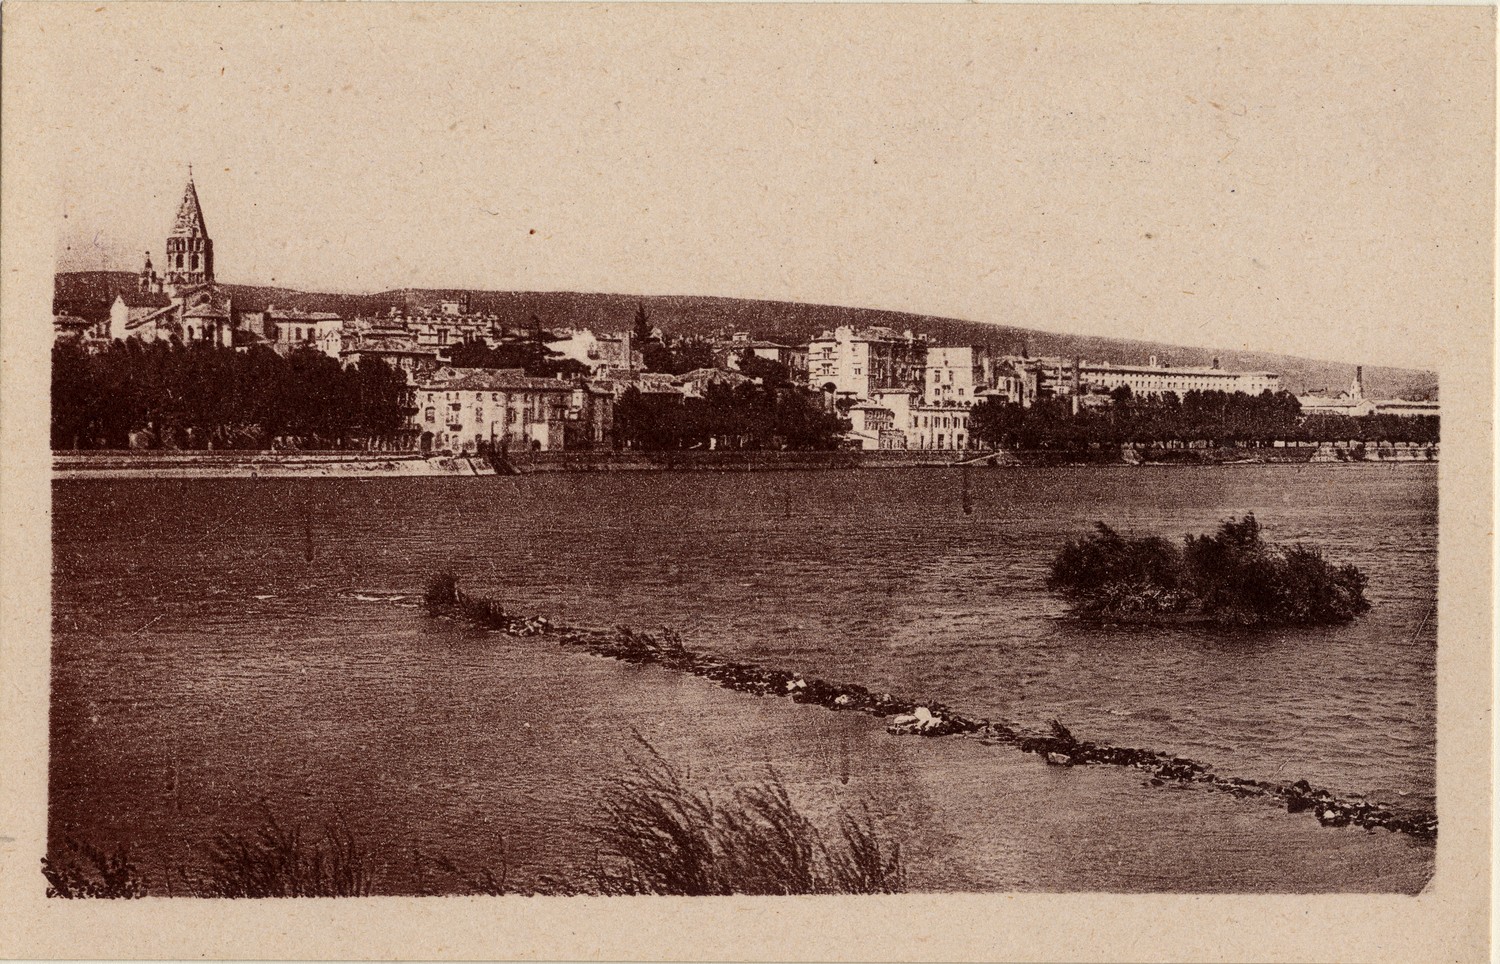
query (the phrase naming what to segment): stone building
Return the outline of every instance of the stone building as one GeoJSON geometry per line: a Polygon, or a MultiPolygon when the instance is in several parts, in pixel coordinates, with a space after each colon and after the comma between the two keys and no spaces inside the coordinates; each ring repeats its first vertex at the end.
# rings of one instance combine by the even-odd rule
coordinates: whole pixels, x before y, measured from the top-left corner
{"type": "Polygon", "coordinates": [[[416,386],[414,420],[424,451],[450,451],[461,454],[584,449],[608,446],[612,440],[614,395],[585,381],[527,377],[522,369],[456,368],[444,366],[424,377],[416,386]]]}
{"type": "Polygon", "coordinates": [[[925,402],[929,404],[957,404],[967,406],[975,404],[980,393],[993,387],[995,366],[987,349],[976,346],[934,347],[928,349],[923,389],[925,402]]]}
{"type": "Polygon", "coordinates": [[[868,400],[876,390],[921,386],[930,346],[926,338],[907,332],[899,334],[888,328],[874,327],[857,331],[849,326],[841,326],[831,331],[826,331],[810,341],[807,349],[808,385],[815,390],[854,400],[868,400]]]}
{"type": "Polygon", "coordinates": [[[147,251],[134,298],[118,295],[110,311],[109,336],[116,339],[136,338],[147,342],[162,338],[178,338],[184,343],[207,343],[228,347],[236,344],[235,331],[238,321],[229,292],[215,283],[213,248],[190,169],[188,180],[166,244],[167,258],[159,275],[147,251]]]}
{"type": "Polygon", "coordinates": [[[893,389],[875,392],[874,403],[891,413],[891,430],[904,436],[903,445],[883,445],[879,447],[902,447],[910,449],[965,450],[977,447],[969,430],[971,406],[954,402],[928,403],[920,393],[911,389],[893,389]]]}

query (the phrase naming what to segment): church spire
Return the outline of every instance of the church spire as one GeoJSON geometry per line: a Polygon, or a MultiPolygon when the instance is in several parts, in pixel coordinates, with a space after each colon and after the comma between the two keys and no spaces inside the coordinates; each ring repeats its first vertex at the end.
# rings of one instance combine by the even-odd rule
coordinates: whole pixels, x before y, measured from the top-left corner
{"type": "Polygon", "coordinates": [[[167,239],[163,280],[174,295],[184,289],[214,283],[213,243],[208,234],[191,169],[189,165],[187,182],[172,229],[167,239]]]}
{"type": "Polygon", "coordinates": [[[190,165],[189,164],[188,179],[172,230],[172,235],[187,237],[207,237],[207,232],[190,165]]]}

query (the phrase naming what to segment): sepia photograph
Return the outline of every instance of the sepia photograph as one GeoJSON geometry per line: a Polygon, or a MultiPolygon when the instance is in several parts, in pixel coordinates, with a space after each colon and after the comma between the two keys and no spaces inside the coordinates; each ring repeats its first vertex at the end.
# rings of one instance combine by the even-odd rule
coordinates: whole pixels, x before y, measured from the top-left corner
{"type": "MultiPolygon", "coordinates": [[[[1468,895],[1431,959],[1483,960],[1487,949],[1495,33],[1493,7],[1111,7],[30,3],[7,7],[5,142],[32,166],[6,170],[7,256],[38,284],[5,277],[7,479],[29,478],[30,593],[7,577],[7,674],[34,708],[35,830],[5,837],[7,888],[44,908],[264,909],[255,899],[518,898],[496,906],[653,915],[667,898],[861,897],[864,914],[922,895],[1277,897],[1288,915],[1326,898],[1378,899],[1395,914],[1437,914],[1462,860],[1468,895]]],[[[1123,926],[1093,959],[1173,957],[1123,926]]],[[[848,952],[897,960],[925,954],[890,943],[848,952]]],[[[651,957],[716,957],[697,943],[651,957]]]]}

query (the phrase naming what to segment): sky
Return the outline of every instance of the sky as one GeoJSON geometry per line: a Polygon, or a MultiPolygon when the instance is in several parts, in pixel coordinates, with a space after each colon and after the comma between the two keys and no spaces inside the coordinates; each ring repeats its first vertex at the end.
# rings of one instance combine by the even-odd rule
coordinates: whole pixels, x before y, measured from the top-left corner
{"type": "Polygon", "coordinates": [[[57,268],[137,270],[147,248],[159,259],[191,162],[222,281],[333,291],[375,291],[406,286],[718,295],[893,309],[1070,332],[1438,370],[1465,346],[1427,334],[1436,323],[1492,317],[1494,12],[1485,8],[822,6],[486,7],[178,4],[106,6],[55,28],[45,80],[55,107],[46,131],[59,184],[57,268]]]}

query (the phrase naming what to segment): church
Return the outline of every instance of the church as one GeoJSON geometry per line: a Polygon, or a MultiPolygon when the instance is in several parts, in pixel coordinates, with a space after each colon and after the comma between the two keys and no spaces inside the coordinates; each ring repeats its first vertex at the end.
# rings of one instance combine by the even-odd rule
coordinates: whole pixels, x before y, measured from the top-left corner
{"type": "Polygon", "coordinates": [[[190,167],[187,183],[170,233],[166,241],[165,260],[159,275],[147,251],[136,291],[118,295],[110,310],[109,335],[111,339],[136,338],[146,342],[177,337],[185,344],[206,343],[229,347],[234,345],[235,314],[228,291],[215,283],[213,242],[208,233],[190,167]]]}

